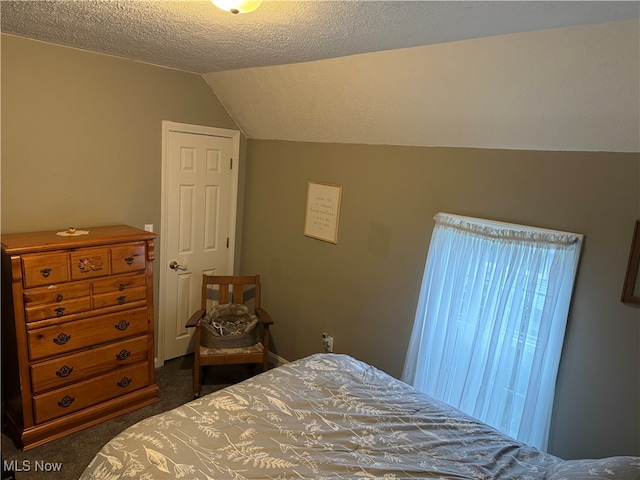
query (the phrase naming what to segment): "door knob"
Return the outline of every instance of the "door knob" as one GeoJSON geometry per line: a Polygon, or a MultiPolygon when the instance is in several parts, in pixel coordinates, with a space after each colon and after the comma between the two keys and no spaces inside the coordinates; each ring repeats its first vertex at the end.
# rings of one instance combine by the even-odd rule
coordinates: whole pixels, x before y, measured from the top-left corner
{"type": "Polygon", "coordinates": [[[187,270],[187,267],[180,265],[175,261],[172,261],[169,265],[170,268],[176,271],[181,270],[187,270]]]}

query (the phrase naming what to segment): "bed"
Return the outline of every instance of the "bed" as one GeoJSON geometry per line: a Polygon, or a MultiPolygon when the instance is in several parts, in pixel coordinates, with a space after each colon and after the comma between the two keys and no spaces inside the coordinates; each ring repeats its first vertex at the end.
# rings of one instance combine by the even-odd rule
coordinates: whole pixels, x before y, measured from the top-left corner
{"type": "Polygon", "coordinates": [[[132,479],[150,480],[169,479],[373,479],[545,479],[549,480],[590,479],[638,480],[640,476],[640,458],[625,456],[588,460],[563,460],[520,443],[451,407],[415,390],[372,366],[346,355],[316,354],[273,369],[240,383],[202,397],[169,411],[146,419],[123,431],[104,446],[84,471],[81,480],[132,479]]]}

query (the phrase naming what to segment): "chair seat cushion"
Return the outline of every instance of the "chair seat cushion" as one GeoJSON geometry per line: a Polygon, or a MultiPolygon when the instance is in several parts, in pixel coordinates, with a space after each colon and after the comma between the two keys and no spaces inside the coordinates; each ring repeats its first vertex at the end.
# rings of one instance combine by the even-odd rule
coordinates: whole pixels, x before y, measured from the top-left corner
{"type": "Polygon", "coordinates": [[[212,348],[201,345],[199,350],[200,352],[200,356],[219,355],[228,355],[252,353],[263,353],[263,343],[259,342],[253,345],[245,347],[227,348],[212,348]]]}
{"type": "Polygon", "coordinates": [[[242,304],[223,304],[215,306],[208,311],[202,323],[201,346],[216,349],[243,348],[254,345],[259,342],[258,335],[259,331],[258,326],[258,318],[254,315],[250,313],[248,307],[242,304]]]}

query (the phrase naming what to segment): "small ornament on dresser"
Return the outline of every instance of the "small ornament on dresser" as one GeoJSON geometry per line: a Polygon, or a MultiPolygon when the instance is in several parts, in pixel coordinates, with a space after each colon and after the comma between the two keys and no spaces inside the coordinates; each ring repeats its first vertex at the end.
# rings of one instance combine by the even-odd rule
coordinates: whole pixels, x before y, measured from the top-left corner
{"type": "Polygon", "coordinates": [[[88,230],[79,230],[74,227],[68,227],[66,230],[62,231],[56,233],[56,235],[61,236],[78,236],[90,234],[88,230]]]}

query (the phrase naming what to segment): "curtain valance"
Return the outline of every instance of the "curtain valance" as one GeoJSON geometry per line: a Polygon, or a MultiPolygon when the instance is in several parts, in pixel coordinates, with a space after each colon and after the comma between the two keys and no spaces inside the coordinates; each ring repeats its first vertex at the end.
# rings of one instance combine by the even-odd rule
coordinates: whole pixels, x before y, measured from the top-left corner
{"type": "Polygon", "coordinates": [[[582,235],[573,233],[550,230],[527,226],[493,221],[444,213],[439,213],[434,216],[437,225],[457,229],[481,236],[505,240],[526,241],[530,241],[538,243],[547,243],[557,246],[570,245],[574,245],[582,240],[582,235]]]}

